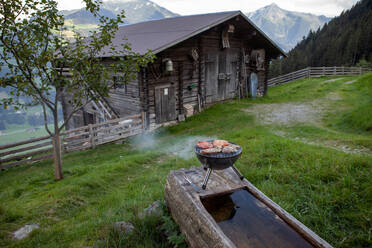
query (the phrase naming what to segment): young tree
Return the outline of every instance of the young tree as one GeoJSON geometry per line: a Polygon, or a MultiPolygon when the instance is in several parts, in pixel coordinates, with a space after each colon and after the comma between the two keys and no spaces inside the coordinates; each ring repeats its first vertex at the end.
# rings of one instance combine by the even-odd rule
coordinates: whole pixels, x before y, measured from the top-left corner
{"type": "Polygon", "coordinates": [[[17,107],[27,107],[25,102],[20,99],[26,97],[32,98],[32,104],[40,104],[43,109],[45,128],[52,138],[54,147],[55,180],[63,179],[62,168],[60,134],[72,115],[92,100],[96,100],[100,96],[107,96],[111,86],[106,82],[112,73],[120,73],[124,83],[134,78],[141,67],[145,65],[153,59],[151,52],[142,55],[132,51],[129,42],[119,47],[113,45],[111,41],[115,36],[119,24],[123,22],[124,12],[120,13],[114,20],[99,15],[100,0],[84,0],[87,9],[101,22],[96,31],[90,31],[89,37],[85,38],[75,32],[74,40],[70,41],[64,37],[62,33],[65,28],[63,16],[58,13],[57,2],[53,0],[0,0],[0,66],[7,69],[0,78],[0,86],[10,88],[10,97],[2,99],[1,103],[5,109],[11,105],[17,107]],[[71,105],[72,111],[66,119],[58,120],[59,99],[63,91],[71,96],[71,105]],[[101,59],[102,55],[111,56],[111,63],[102,63],[101,59]],[[53,117],[53,128],[49,128],[47,118],[49,112],[53,117]],[[68,68],[68,79],[63,72],[64,68],[68,68]]]}

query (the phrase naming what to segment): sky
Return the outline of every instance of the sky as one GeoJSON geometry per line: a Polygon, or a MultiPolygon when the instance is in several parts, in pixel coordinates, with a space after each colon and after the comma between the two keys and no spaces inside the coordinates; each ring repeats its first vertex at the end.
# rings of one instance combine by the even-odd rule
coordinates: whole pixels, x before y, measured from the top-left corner
{"type": "MultiPolygon", "coordinates": [[[[358,0],[228,0],[230,1],[222,0],[151,0],[161,6],[166,8],[171,11],[182,15],[186,15],[217,12],[236,10],[240,10],[244,12],[251,12],[268,5],[272,3],[276,3],[281,8],[292,11],[311,13],[318,15],[324,15],[330,17],[338,16],[343,10],[351,8],[358,0]]],[[[59,3],[59,10],[80,8],[84,6],[81,0],[57,0],[59,3]]],[[[131,0],[122,0],[126,2],[131,0]]]]}

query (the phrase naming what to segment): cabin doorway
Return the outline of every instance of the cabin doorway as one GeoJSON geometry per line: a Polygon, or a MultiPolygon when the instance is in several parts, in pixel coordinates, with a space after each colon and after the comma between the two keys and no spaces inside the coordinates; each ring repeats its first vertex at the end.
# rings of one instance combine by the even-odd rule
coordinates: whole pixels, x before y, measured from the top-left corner
{"type": "Polygon", "coordinates": [[[257,94],[258,77],[256,73],[252,72],[254,73],[251,73],[250,78],[250,94],[252,98],[256,98],[257,94]]]}
{"type": "Polygon", "coordinates": [[[238,83],[237,80],[238,79],[237,75],[238,57],[239,51],[232,49],[227,49],[217,52],[214,51],[207,53],[206,64],[205,76],[206,80],[206,103],[211,103],[225,100],[230,99],[236,96],[238,83]]]}
{"type": "Polygon", "coordinates": [[[176,120],[177,116],[176,109],[176,105],[175,88],[172,86],[167,85],[169,86],[163,86],[155,88],[155,103],[156,123],[158,124],[170,121],[176,120]]]}

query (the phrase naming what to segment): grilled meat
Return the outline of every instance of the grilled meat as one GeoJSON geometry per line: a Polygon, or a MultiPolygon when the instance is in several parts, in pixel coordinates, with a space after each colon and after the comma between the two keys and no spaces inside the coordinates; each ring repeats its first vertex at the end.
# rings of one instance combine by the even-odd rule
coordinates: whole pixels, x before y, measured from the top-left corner
{"type": "Polygon", "coordinates": [[[205,141],[198,141],[197,144],[198,147],[204,149],[213,148],[213,144],[211,142],[205,141]]]}
{"type": "Polygon", "coordinates": [[[213,154],[218,153],[222,151],[222,149],[218,147],[215,147],[213,148],[204,149],[199,153],[204,154],[213,154]]]}
{"type": "Polygon", "coordinates": [[[238,145],[233,144],[229,144],[229,146],[237,150],[239,150],[241,147],[238,145]]]}
{"type": "Polygon", "coordinates": [[[229,144],[229,142],[224,140],[214,140],[213,142],[213,146],[216,147],[221,147],[228,146],[229,144]]]}
{"type": "Polygon", "coordinates": [[[233,147],[231,145],[223,147],[222,152],[225,153],[233,153],[237,152],[237,149],[233,147]]]}

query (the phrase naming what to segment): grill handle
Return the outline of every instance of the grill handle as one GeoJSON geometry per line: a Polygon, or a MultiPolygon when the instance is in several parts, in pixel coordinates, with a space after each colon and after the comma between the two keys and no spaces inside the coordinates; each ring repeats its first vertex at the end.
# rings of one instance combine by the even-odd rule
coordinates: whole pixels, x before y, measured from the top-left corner
{"type": "Polygon", "coordinates": [[[208,167],[206,176],[205,177],[203,182],[202,189],[205,190],[209,179],[210,175],[212,171],[212,169],[208,167]]]}
{"type": "Polygon", "coordinates": [[[237,168],[233,165],[232,164],[232,168],[239,177],[241,181],[242,179],[243,181],[244,177],[237,168]]]}

